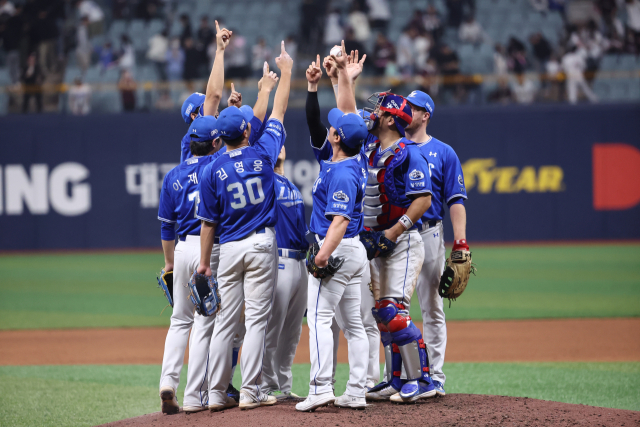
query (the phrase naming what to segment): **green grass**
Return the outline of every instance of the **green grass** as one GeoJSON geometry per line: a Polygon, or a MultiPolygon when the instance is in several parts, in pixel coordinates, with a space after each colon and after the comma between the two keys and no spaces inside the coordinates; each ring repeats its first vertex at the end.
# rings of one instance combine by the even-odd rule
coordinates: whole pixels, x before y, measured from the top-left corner
{"type": "MultiPolygon", "coordinates": [[[[625,245],[473,247],[474,262],[479,266],[478,276],[472,278],[465,294],[446,311],[448,319],[504,319],[570,317],[609,317],[640,316],[640,245],[625,245]]],[[[159,314],[167,303],[155,282],[155,274],[163,264],[162,253],[133,253],[122,254],[91,253],[87,254],[0,255],[0,329],[142,326],[168,325],[171,309],[159,314]]],[[[421,318],[415,297],[411,314],[418,322],[421,318]]]]}
{"type": "MultiPolygon", "coordinates": [[[[1,426],[80,426],[93,425],[159,411],[158,387],[160,365],[117,365],[113,366],[56,366],[0,367],[0,382],[3,386],[3,403],[0,407],[1,426]]],[[[475,364],[459,363],[446,364],[445,371],[448,376],[446,387],[448,393],[471,393],[516,396],[625,409],[640,410],[640,362],[627,363],[479,363],[475,364]]],[[[304,396],[308,393],[309,364],[294,365],[294,392],[304,396]]],[[[346,363],[337,367],[336,394],[344,393],[348,370],[346,363]]],[[[183,382],[178,393],[181,403],[184,386],[183,382]]],[[[237,374],[234,383],[239,387],[240,379],[237,374]]],[[[186,379],[186,369],[182,375],[186,379]]]]}

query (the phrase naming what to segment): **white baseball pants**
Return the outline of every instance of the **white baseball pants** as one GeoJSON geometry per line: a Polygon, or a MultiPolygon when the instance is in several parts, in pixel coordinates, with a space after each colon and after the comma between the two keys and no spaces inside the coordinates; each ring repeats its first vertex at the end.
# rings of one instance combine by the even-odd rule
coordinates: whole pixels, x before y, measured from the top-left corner
{"type": "Polygon", "coordinates": [[[307,302],[308,275],[306,269],[304,260],[298,260],[281,256],[278,262],[278,272],[277,283],[267,333],[262,378],[262,392],[267,393],[278,390],[290,394],[292,386],[292,374],[291,369],[302,330],[302,321],[307,302]]]}
{"type": "MultiPolygon", "coordinates": [[[[375,305],[375,301],[370,287],[371,283],[371,277],[369,263],[367,263],[361,284],[361,303],[360,310],[363,323],[369,344],[369,357],[367,369],[367,387],[371,387],[377,384],[380,380],[380,366],[379,362],[380,334],[377,324],[372,313],[372,309],[375,305]]],[[[334,364],[337,363],[337,356],[339,341],[339,333],[334,333],[334,364]]],[[[337,324],[342,330],[342,321],[337,314],[336,318],[337,324]]],[[[335,366],[334,368],[334,376],[335,374],[335,366]]]]}
{"type": "Polygon", "coordinates": [[[344,263],[335,275],[321,280],[309,275],[309,282],[307,308],[307,320],[309,331],[311,365],[309,394],[319,394],[332,391],[333,357],[333,334],[331,327],[334,317],[338,312],[343,326],[343,331],[348,343],[348,349],[350,372],[346,390],[347,395],[364,398],[366,381],[369,344],[360,313],[361,299],[361,284],[367,261],[366,252],[358,237],[343,240],[331,256],[344,258],[344,263]]]}
{"type": "Polygon", "coordinates": [[[216,404],[223,405],[226,401],[226,391],[231,378],[231,360],[234,339],[241,329],[241,319],[243,303],[245,307],[245,338],[241,358],[242,384],[241,391],[245,391],[255,399],[259,398],[265,339],[277,276],[277,246],[274,228],[265,228],[249,234],[246,238],[220,245],[220,262],[218,270],[218,280],[221,303],[211,341],[209,356],[209,405],[216,404]]]}
{"type": "Polygon", "coordinates": [[[417,293],[423,320],[423,338],[429,349],[431,378],[444,384],[446,378],[442,370],[444,362],[447,339],[447,334],[443,304],[443,300],[438,294],[438,289],[441,277],[443,273],[446,254],[445,250],[442,221],[433,227],[421,232],[425,254],[423,266],[418,280],[417,293]]]}
{"type": "MultiPolygon", "coordinates": [[[[179,241],[175,248],[174,257],[174,304],[171,322],[166,338],[160,383],[160,387],[170,386],[177,390],[180,379],[180,373],[183,366],[184,356],[189,337],[189,332],[194,322],[194,307],[189,298],[190,293],[187,285],[192,274],[199,264],[200,256],[200,236],[194,236],[188,235],[184,241],[179,241]]],[[[207,355],[208,347],[200,342],[198,346],[190,346],[190,363],[192,354],[197,353],[207,355]]],[[[210,259],[212,271],[217,269],[218,256],[215,246],[210,259]]],[[[198,366],[190,365],[189,371],[198,366]]]]}

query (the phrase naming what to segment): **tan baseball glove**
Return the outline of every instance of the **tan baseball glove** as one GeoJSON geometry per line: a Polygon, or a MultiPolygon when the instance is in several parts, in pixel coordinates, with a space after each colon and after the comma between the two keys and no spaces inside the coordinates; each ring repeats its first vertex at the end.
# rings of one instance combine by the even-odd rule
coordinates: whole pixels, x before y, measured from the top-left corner
{"type": "Polygon", "coordinates": [[[446,262],[445,270],[441,278],[438,292],[441,297],[449,299],[449,305],[451,305],[451,301],[456,299],[463,293],[467,286],[471,274],[476,274],[476,267],[472,263],[471,253],[466,240],[456,240],[452,251],[446,262]]]}

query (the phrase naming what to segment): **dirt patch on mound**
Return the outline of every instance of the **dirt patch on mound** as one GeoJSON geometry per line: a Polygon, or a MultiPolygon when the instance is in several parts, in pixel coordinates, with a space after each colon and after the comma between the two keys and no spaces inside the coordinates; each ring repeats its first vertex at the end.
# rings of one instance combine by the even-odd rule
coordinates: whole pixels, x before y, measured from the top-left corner
{"type": "Polygon", "coordinates": [[[188,415],[184,413],[168,416],[156,413],[106,424],[113,427],[125,427],[152,426],[156,427],[175,426],[208,426],[261,425],[259,427],[313,425],[311,426],[388,425],[391,419],[394,425],[435,425],[439,427],[450,426],[507,425],[548,426],[601,426],[606,425],[631,426],[640,424],[640,412],[545,401],[535,399],[495,396],[453,394],[445,397],[428,399],[415,404],[399,405],[388,402],[377,403],[364,410],[341,409],[331,406],[319,409],[313,413],[302,413],[295,410],[295,402],[283,402],[271,407],[264,407],[249,411],[242,411],[237,408],[217,413],[204,412],[188,415]]]}
{"type": "MultiPolygon", "coordinates": [[[[640,318],[619,318],[615,319],[561,319],[514,321],[448,321],[448,341],[446,357],[448,362],[605,361],[640,361],[640,318]],[[598,349],[594,351],[593,342],[597,337],[598,349]]],[[[9,331],[0,331],[0,365],[113,364],[161,364],[167,328],[123,328],[115,329],[23,330],[9,331]]],[[[305,325],[294,363],[309,363],[309,349],[308,330],[305,325]]],[[[338,360],[341,364],[347,362],[347,343],[342,335],[338,360]]]]}

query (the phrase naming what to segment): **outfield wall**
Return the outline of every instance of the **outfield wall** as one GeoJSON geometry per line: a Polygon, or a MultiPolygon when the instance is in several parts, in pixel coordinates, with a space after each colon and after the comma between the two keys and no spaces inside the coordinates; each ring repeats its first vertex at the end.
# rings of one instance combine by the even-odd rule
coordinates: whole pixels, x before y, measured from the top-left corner
{"type": "MultiPolygon", "coordinates": [[[[468,193],[468,237],[470,241],[505,241],[640,238],[640,105],[601,105],[597,106],[556,106],[461,108],[437,108],[428,132],[453,146],[462,161],[468,193]]],[[[180,160],[180,139],[188,128],[177,114],[138,114],[77,116],[52,115],[0,117],[0,250],[70,248],[159,247],[159,222],[156,218],[159,190],[164,174],[180,160]]],[[[311,152],[304,111],[288,111],[285,121],[288,136],[286,173],[301,189],[309,214],[311,207],[311,189],[319,168],[311,152]]],[[[445,233],[449,241],[452,235],[448,218],[445,233]]]]}

